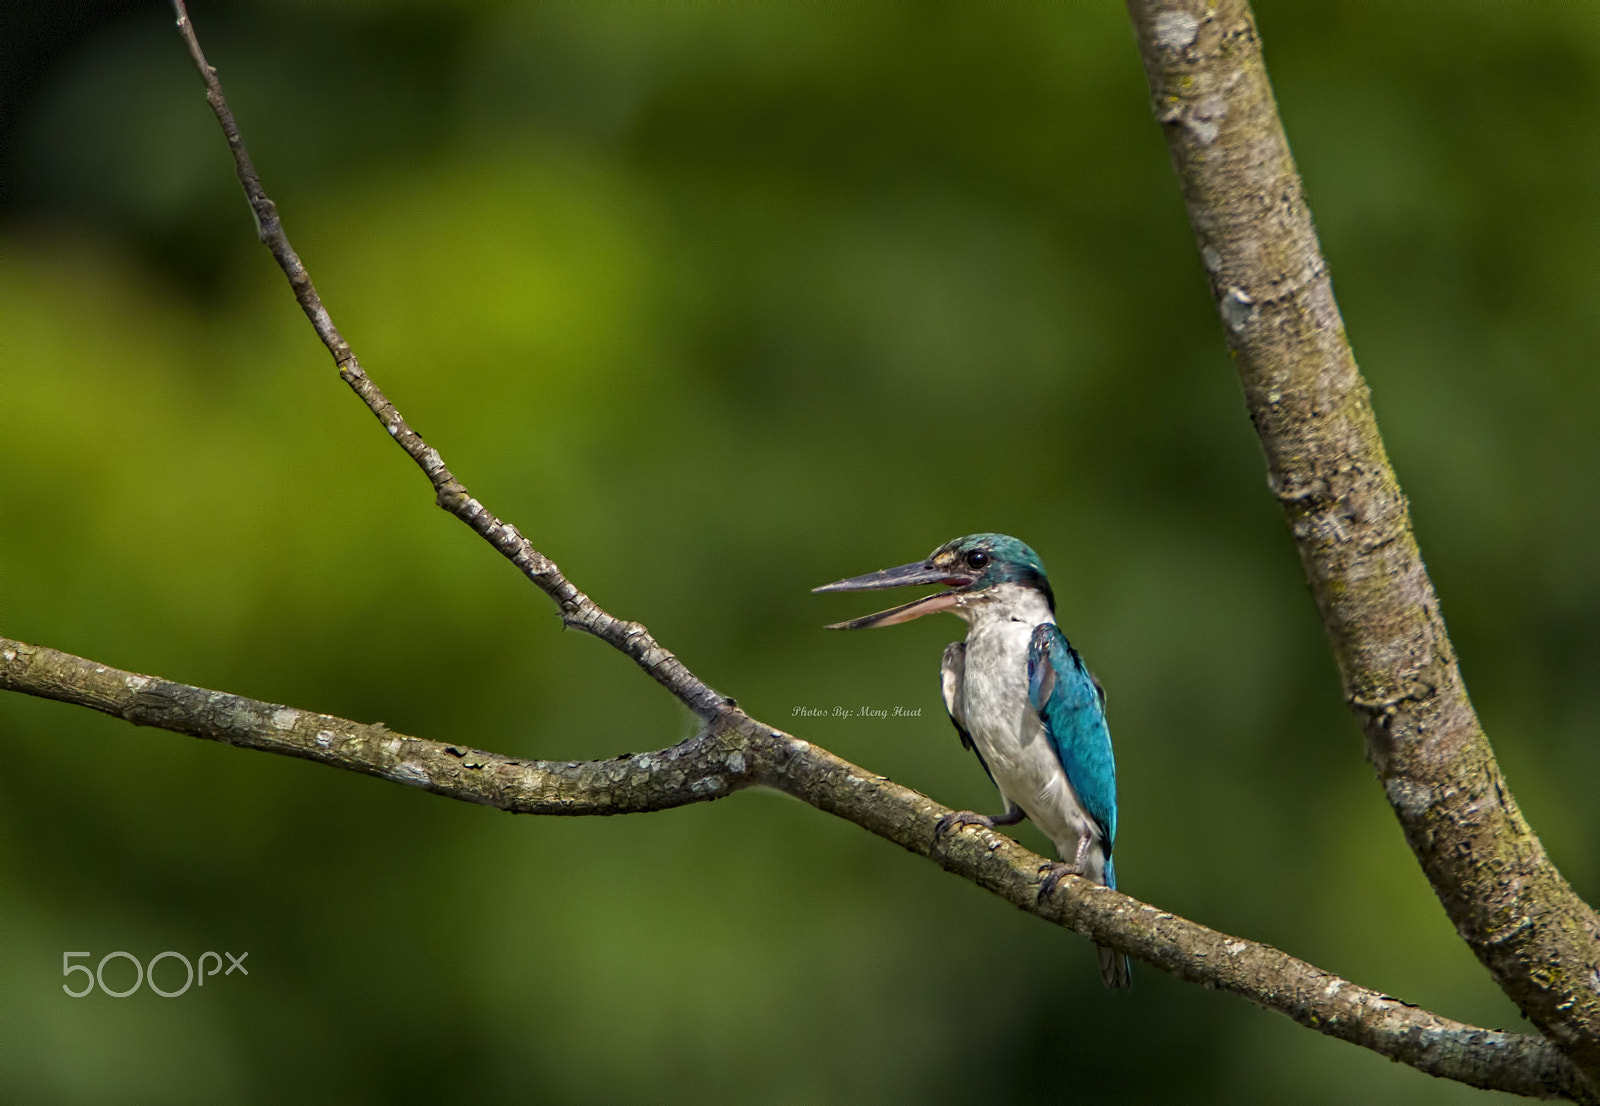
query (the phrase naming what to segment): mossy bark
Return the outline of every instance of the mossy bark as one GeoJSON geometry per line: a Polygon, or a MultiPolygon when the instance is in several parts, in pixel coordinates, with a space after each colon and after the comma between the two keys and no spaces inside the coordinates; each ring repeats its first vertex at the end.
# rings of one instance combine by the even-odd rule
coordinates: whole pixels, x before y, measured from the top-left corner
{"type": "Polygon", "coordinates": [[[299,757],[514,813],[591,816],[648,812],[717,799],[757,784],[779,790],[873,832],[1028,911],[1189,981],[1234,993],[1328,1036],[1349,1041],[1434,1075],[1516,1094],[1594,1102],[1572,1062],[1541,1036],[1482,1029],[1444,1018],[1333,975],[1274,948],[1217,931],[1081,879],[1070,878],[1041,900],[1041,875],[1049,862],[1003,834],[971,830],[941,837],[935,829],[950,811],[935,801],[726,706],[698,735],[671,748],[597,761],[522,760],[392,732],[380,724],[365,724],[117,669],[55,650],[0,637],[0,688],[87,707],[130,721],[246,748],[299,757]]]}
{"type": "Polygon", "coordinates": [[[1511,1000],[1600,1087],[1600,920],[1558,873],[1513,800],[1467,695],[1438,603],[1411,528],[1407,503],[1383,447],[1368,390],[1352,354],[1265,69],[1253,15],[1245,0],[1128,0],[1157,113],[1168,140],[1201,254],[1267,464],[1270,486],[1282,505],[1342,674],[1346,699],[1362,725],[1367,751],[1420,865],[1460,933],[1511,1000]]]}

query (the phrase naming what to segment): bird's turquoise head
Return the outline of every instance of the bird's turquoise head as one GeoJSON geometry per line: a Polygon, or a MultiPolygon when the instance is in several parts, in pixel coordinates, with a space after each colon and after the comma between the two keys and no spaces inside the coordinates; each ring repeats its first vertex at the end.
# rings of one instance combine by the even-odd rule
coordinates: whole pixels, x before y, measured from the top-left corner
{"type": "Polygon", "coordinates": [[[1040,558],[1028,545],[1011,536],[994,533],[980,533],[953,539],[934,550],[925,560],[827,584],[812,590],[819,592],[874,590],[913,585],[942,584],[949,589],[879,613],[829,626],[833,629],[855,629],[898,624],[938,611],[956,610],[988,590],[1003,584],[1015,584],[1039,591],[1054,611],[1054,596],[1040,558]]]}

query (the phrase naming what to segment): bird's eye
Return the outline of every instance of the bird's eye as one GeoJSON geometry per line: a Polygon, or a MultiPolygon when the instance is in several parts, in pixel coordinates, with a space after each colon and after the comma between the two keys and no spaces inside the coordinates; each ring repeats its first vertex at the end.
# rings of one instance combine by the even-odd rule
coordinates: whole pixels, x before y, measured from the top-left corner
{"type": "Polygon", "coordinates": [[[965,557],[966,562],[972,569],[983,569],[989,562],[990,558],[988,553],[980,549],[976,549],[967,553],[965,557]]]}

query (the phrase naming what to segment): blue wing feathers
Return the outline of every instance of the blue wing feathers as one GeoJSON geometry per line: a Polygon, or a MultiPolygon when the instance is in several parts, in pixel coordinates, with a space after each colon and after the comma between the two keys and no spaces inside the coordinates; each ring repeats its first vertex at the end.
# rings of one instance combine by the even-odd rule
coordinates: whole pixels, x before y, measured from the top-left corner
{"type": "Polygon", "coordinates": [[[1098,822],[1104,832],[1107,853],[1106,874],[1107,886],[1115,886],[1109,857],[1116,830],[1116,790],[1114,758],[1100,690],[1079,656],[1056,625],[1045,623],[1035,627],[1028,654],[1029,697],[1062,764],[1067,777],[1086,812],[1098,822]]]}

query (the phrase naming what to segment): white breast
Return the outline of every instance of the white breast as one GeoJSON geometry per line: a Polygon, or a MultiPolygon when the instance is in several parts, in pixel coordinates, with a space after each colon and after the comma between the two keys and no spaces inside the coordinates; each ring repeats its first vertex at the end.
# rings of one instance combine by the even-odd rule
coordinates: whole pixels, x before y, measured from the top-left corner
{"type": "Polygon", "coordinates": [[[1074,857],[1081,835],[1098,833],[1080,805],[1038,717],[1028,700],[1027,655],[1033,629],[1040,623],[1054,620],[1038,592],[1008,584],[989,590],[996,594],[962,612],[972,624],[966,642],[963,700],[964,724],[998,785],[1003,797],[1023,810],[1054,843],[1064,860],[1074,857]]]}

